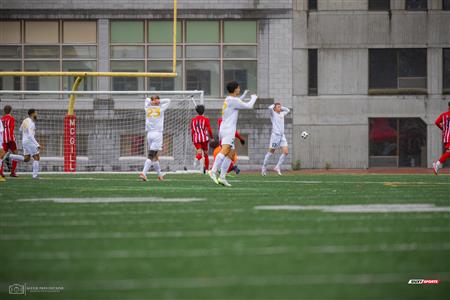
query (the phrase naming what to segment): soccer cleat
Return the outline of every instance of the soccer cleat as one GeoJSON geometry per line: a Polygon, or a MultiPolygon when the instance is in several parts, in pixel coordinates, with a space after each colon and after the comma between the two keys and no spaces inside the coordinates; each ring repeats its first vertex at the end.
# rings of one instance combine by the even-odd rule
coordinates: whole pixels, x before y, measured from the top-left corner
{"type": "Polygon", "coordinates": [[[143,181],[147,181],[147,177],[144,173],[140,173],[139,176],[143,181]]]}
{"type": "Polygon", "coordinates": [[[203,174],[206,174],[208,171],[206,168],[203,168],[203,174]]]}
{"type": "Polygon", "coordinates": [[[19,177],[15,172],[13,173],[12,174],[11,172],[10,177],[19,177]]]}
{"type": "Polygon", "coordinates": [[[39,180],[42,179],[38,176],[32,176],[32,179],[35,180],[39,180]]]}
{"type": "Polygon", "coordinates": [[[217,178],[217,175],[211,170],[209,171],[208,172],[208,173],[210,177],[214,182],[214,183],[219,184],[219,182],[217,178]]]}
{"type": "Polygon", "coordinates": [[[433,170],[435,175],[438,175],[439,171],[439,167],[437,163],[438,162],[433,162],[433,170]]]}
{"type": "Polygon", "coordinates": [[[226,187],[230,187],[233,186],[229,183],[228,182],[225,178],[219,178],[218,180],[219,184],[220,184],[226,187]]]}
{"type": "Polygon", "coordinates": [[[0,176],[0,182],[4,182],[7,180],[5,178],[0,176]]]}
{"type": "Polygon", "coordinates": [[[262,167],[261,174],[262,176],[266,176],[267,175],[267,171],[266,167],[262,167]]]}
{"type": "Polygon", "coordinates": [[[162,174],[158,175],[157,179],[160,181],[164,181],[164,178],[165,174],[164,173],[160,173],[162,174]]]}
{"type": "Polygon", "coordinates": [[[279,167],[275,167],[274,169],[275,173],[276,171],[278,175],[281,176],[282,176],[281,169],[279,167]]]}
{"type": "Polygon", "coordinates": [[[235,165],[233,168],[233,169],[237,176],[240,172],[240,171],[239,167],[235,165]]]}

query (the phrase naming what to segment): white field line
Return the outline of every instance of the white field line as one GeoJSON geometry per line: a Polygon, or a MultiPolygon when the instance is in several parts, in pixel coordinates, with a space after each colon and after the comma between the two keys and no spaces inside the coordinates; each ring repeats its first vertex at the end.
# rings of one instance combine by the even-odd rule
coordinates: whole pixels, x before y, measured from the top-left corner
{"type": "Polygon", "coordinates": [[[113,197],[109,198],[105,197],[94,197],[92,198],[45,198],[23,199],[19,199],[16,201],[23,202],[43,202],[66,203],[125,203],[148,202],[175,203],[185,203],[203,201],[207,199],[201,198],[171,198],[149,197],[113,197]]]}
{"type": "Polygon", "coordinates": [[[310,249],[311,252],[320,253],[354,253],[377,252],[403,252],[426,251],[437,251],[450,250],[450,243],[434,244],[422,244],[412,243],[410,244],[389,244],[367,245],[332,245],[312,247],[310,249]]]}
{"type": "Polygon", "coordinates": [[[301,211],[318,210],[323,212],[344,213],[387,213],[420,212],[450,212],[450,207],[447,206],[443,207],[436,206],[433,204],[366,204],[362,205],[269,205],[255,206],[254,209],[259,210],[282,210],[301,211]]]}
{"type": "Polygon", "coordinates": [[[316,229],[298,229],[294,230],[286,229],[269,229],[247,230],[200,230],[178,231],[158,231],[136,232],[73,232],[67,233],[63,232],[45,233],[24,233],[0,234],[0,240],[7,241],[26,241],[49,240],[83,240],[106,239],[147,239],[170,238],[203,238],[226,237],[285,236],[318,235],[342,235],[353,234],[357,235],[364,234],[381,234],[418,233],[433,233],[450,232],[450,228],[441,226],[435,227],[427,227],[423,226],[406,231],[406,230],[397,231],[391,227],[361,227],[342,230],[316,229]]]}
{"type": "MultiPolygon", "coordinates": [[[[337,285],[362,285],[385,284],[407,284],[408,280],[416,273],[408,273],[404,273],[360,274],[322,274],[274,275],[253,275],[218,277],[205,277],[189,278],[185,277],[171,278],[122,279],[102,280],[81,280],[65,282],[64,287],[71,290],[116,291],[128,291],[158,289],[198,289],[207,288],[230,287],[255,286],[259,287],[276,286],[282,286],[337,285]]],[[[446,272],[428,272],[419,274],[425,278],[437,278],[443,281],[447,281],[450,277],[450,273],[446,272]]],[[[9,283],[0,283],[0,288],[6,290],[9,283]]]]}

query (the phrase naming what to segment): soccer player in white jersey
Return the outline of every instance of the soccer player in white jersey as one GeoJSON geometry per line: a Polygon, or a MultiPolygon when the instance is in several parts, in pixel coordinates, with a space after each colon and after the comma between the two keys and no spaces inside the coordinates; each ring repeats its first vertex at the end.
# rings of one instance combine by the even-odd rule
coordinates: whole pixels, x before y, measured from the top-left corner
{"type": "MultiPolygon", "coordinates": [[[[3,145],[3,139],[4,129],[2,121],[0,119],[0,145],[3,145]]],[[[3,161],[4,158],[6,153],[3,148],[4,147],[0,147],[0,165],[2,165],[3,161]]],[[[1,176],[0,177],[0,182],[6,181],[5,180],[5,178],[1,176]]]]}
{"type": "Polygon", "coordinates": [[[28,115],[29,117],[24,120],[21,125],[20,130],[22,133],[22,139],[23,155],[11,154],[10,157],[12,160],[28,162],[33,158],[32,171],[32,175],[33,179],[38,179],[40,155],[39,153],[40,149],[40,146],[35,137],[36,126],[35,125],[38,115],[36,109],[28,109],[28,115]]]}
{"type": "Polygon", "coordinates": [[[245,94],[240,98],[238,96],[241,90],[239,84],[235,81],[227,83],[227,90],[229,94],[225,100],[222,109],[222,122],[220,128],[219,135],[222,145],[222,149],[215,159],[214,164],[209,174],[212,180],[217,184],[221,184],[225,186],[231,186],[226,179],[226,175],[235,153],[235,147],[234,142],[239,109],[252,109],[257,99],[257,95],[252,95],[250,102],[243,102],[242,99],[244,98],[245,94]],[[217,173],[220,167],[220,178],[217,178],[217,173]]]}
{"type": "Polygon", "coordinates": [[[170,104],[170,99],[162,99],[158,96],[153,96],[150,98],[146,98],[145,102],[146,124],[145,123],[146,128],[148,147],[148,159],[145,161],[143,171],[139,175],[143,181],[147,181],[147,174],[152,165],[157,174],[159,180],[163,180],[163,176],[159,162],[159,158],[158,151],[162,151],[163,140],[164,118],[164,114],[170,104]]]}
{"type": "Polygon", "coordinates": [[[272,130],[269,147],[269,150],[266,154],[263,163],[261,172],[262,176],[266,176],[267,168],[267,164],[272,154],[274,154],[275,150],[279,148],[282,148],[282,153],[274,170],[276,172],[281,176],[281,166],[285,159],[288,154],[288,144],[286,138],[284,134],[284,118],[290,111],[289,109],[283,106],[279,103],[275,103],[268,107],[270,114],[272,125],[272,130]]]}

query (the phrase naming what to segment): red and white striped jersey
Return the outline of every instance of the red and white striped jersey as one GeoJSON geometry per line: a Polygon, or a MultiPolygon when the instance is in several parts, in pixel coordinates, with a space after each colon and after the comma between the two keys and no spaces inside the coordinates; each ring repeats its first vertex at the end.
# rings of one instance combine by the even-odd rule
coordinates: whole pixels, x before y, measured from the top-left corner
{"type": "Polygon", "coordinates": [[[213,137],[209,118],[199,115],[191,120],[191,124],[192,138],[193,143],[199,143],[208,142],[209,138],[213,137]]]}
{"type": "Polygon", "coordinates": [[[1,119],[1,121],[3,124],[4,129],[3,136],[3,141],[4,143],[15,142],[15,137],[14,133],[15,125],[15,118],[9,114],[8,115],[4,115],[1,119]]]}
{"type": "Polygon", "coordinates": [[[444,144],[449,143],[450,143],[450,111],[448,111],[443,113],[436,119],[435,123],[442,131],[442,136],[443,142],[444,144]]]}

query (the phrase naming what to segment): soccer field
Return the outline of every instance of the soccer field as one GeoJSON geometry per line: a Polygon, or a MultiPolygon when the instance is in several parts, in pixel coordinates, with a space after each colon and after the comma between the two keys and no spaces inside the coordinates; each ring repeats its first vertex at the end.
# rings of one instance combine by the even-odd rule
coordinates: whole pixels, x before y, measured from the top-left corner
{"type": "Polygon", "coordinates": [[[152,174],[150,182],[141,182],[133,175],[43,175],[41,180],[33,180],[27,175],[0,184],[0,298],[17,299],[18,295],[8,295],[8,285],[16,283],[32,286],[57,286],[65,288],[59,294],[28,293],[26,299],[313,299],[448,299],[450,292],[450,211],[450,176],[359,174],[294,174],[281,177],[246,174],[229,179],[233,188],[224,188],[213,184],[206,175],[167,175],[165,182],[156,182],[152,174]],[[408,279],[439,279],[440,285],[408,285],[408,279]],[[306,206],[314,205],[316,210],[304,210],[306,206]],[[407,212],[392,212],[392,210],[416,210],[407,212]],[[387,204],[400,204],[393,208],[387,204]]]}

